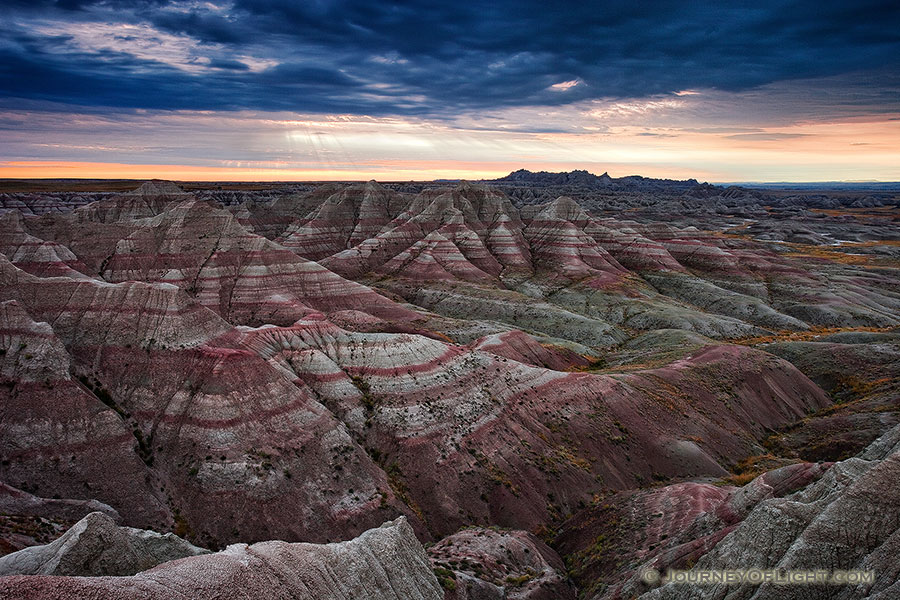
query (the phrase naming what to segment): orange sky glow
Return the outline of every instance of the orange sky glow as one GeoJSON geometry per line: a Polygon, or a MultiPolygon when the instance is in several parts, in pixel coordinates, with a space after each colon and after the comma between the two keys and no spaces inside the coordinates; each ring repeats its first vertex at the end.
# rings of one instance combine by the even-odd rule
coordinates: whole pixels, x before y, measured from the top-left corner
{"type": "Polygon", "coordinates": [[[685,107],[702,95],[693,93],[670,100],[563,107],[501,114],[499,125],[482,129],[463,119],[453,123],[411,119],[352,117],[337,115],[302,116],[256,112],[178,112],[161,115],[132,116],[124,124],[99,115],[75,115],[67,126],[37,137],[31,134],[8,140],[12,151],[0,154],[0,178],[158,178],[188,181],[316,181],[339,180],[424,181],[436,179],[494,179],[517,169],[560,171],[583,169],[616,177],[635,175],[716,182],[876,180],[900,182],[900,113],[747,127],[704,127],[694,113],[682,118],[685,107]],[[549,123],[548,131],[515,129],[516,123],[549,123]],[[93,136],[91,131],[111,131],[93,136]]]}

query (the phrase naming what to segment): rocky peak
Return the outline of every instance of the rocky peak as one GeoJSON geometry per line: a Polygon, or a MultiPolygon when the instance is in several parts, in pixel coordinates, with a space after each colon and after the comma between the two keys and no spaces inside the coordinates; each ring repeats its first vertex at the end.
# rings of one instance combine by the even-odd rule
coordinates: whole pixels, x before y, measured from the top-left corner
{"type": "Polygon", "coordinates": [[[74,525],[62,536],[48,545],[30,547],[0,558],[0,575],[122,576],[131,575],[171,560],[210,552],[193,545],[172,533],[162,534],[151,531],[118,526],[110,516],[102,512],[91,512],[74,525]]]}
{"type": "Polygon", "coordinates": [[[151,180],[144,183],[131,193],[147,197],[165,197],[178,196],[185,197],[191,195],[173,182],[162,180],[151,180]]]}
{"type": "Polygon", "coordinates": [[[582,224],[587,223],[591,218],[575,200],[568,196],[561,196],[549,203],[535,218],[536,220],[553,219],[559,219],[582,224]]]}
{"type": "Polygon", "coordinates": [[[17,301],[11,300],[0,303],[0,376],[19,379],[21,381],[35,381],[49,377],[69,379],[69,355],[47,322],[34,322],[17,301]]]}
{"type": "MultiPolygon", "coordinates": [[[[43,577],[39,576],[0,577],[0,597],[13,598],[88,597],[98,600],[159,600],[182,597],[200,600],[227,597],[338,600],[349,598],[365,598],[369,600],[441,600],[445,597],[424,550],[406,519],[402,517],[365,532],[353,540],[328,544],[292,543],[277,541],[232,545],[220,552],[209,554],[175,537],[126,528],[117,528],[93,512],[56,543],[29,549],[34,563],[47,566],[58,557],[86,576],[43,577]],[[167,554],[185,556],[180,560],[169,560],[153,569],[128,576],[100,577],[118,565],[120,572],[141,567],[133,560],[146,557],[151,562],[166,558],[167,554]],[[146,552],[154,543],[164,548],[166,552],[146,552]],[[48,562],[40,563],[38,559],[47,557],[48,562]]],[[[6,562],[24,564],[25,560],[21,552],[8,556],[6,562]]]]}

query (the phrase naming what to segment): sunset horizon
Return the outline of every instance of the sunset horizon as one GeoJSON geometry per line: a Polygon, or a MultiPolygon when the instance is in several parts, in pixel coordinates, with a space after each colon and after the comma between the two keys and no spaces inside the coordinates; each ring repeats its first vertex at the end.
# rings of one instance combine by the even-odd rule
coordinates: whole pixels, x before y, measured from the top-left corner
{"type": "Polygon", "coordinates": [[[832,178],[812,179],[707,179],[688,169],[671,172],[650,167],[640,170],[615,170],[602,165],[561,164],[555,165],[518,165],[508,170],[468,170],[464,169],[377,171],[262,168],[194,167],[186,165],[140,165],[105,163],[12,163],[0,164],[0,180],[28,180],[143,181],[154,180],[190,183],[254,183],[267,184],[363,182],[376,181],[381,183],[455,181],[488,181],[502,178],[516,170],[523,169],[533,172],[562,173],[576,171],[584,171],[596,175],[607,174],[614,179],[639,176],[652,179],[695,180],[713,185],[841,184],[900,184],[900,179],[836,179],[832,178]]]}

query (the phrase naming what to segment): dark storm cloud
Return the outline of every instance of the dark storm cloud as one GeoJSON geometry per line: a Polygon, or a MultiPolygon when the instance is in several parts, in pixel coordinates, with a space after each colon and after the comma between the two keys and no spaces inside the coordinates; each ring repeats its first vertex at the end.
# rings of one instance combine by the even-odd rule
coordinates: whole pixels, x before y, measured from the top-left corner
{"type": "Polygon", "coordinates": [[[748,3],[638,2],[512,2],[472,3],[419,0],[409,2],[257,0],[237,0],[233,3],[169,2],[162,0],[100,0],[12,1],[0,21],[0,94],[6,97],[129,108],[185,109],[249,109],[380,114],[450,114],[455,111],[529,105],[556,105],[589,98],[633,98],[699,88],[739,91],[791,79],[832,76],[867,69],[896,70],[900,64],[900,4],[893,2],[771,2],[762,7],[748,3]],[[140,25],[169,38],[160,40],[160,57],[128,51],[133,39],[123,33],[112,45],[92,47],[90,38],[75,49],[66,27],[99,23],[140,25]],[[202,62],[180,64],[164,54],[166,44],[185,44],[202,62]],[[567,81],[577,84],[552,88],[567,81]]]}

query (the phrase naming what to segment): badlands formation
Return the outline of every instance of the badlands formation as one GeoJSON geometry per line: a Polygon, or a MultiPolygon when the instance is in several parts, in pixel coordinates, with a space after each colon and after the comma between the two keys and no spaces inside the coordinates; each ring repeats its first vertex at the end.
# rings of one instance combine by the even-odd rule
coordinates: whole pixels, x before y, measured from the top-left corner
{"type": "Polygon", "coordinates": [[[188,192],[168,182],[148,182],[132,193],[20,193],[0,196],[0,505],[0,597],[168,598],[172,597],[537,599],[568,598],[897,598],[900,529],[900,386],[900,261],[897,197],[887,194],[764,192],[662,180],[520,171],[483,184],[326,184],[253,191],[204,189],[188,192]],[[777,567],[872,570],[877,577],[866,585],[818,587],[649,585],[640,574],[696,565],[712,568],[777,567]]]}

